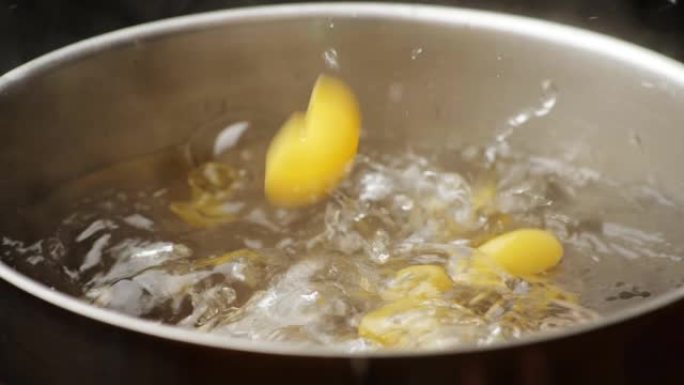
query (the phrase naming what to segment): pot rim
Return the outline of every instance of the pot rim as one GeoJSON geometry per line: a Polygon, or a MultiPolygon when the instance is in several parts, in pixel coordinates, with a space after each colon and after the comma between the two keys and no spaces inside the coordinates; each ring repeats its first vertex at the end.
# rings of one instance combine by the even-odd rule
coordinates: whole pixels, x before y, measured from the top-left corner
{"type": "MultiPolygon", "coordinates": [[[[639,46],[601,34],[546,21],[485,11],[430,5],[366,3],[305,3],[301,4],[271,5],[216,11],[166,19],[123,29],[90,38],[51,52],[9,71],[0,77],[0,95],[25,80],[74,60],[122,45],[134,44],[142,38],[186,32],[239,22],[257,22],[317,17],[327,18],[368,18],[433,23],[448,27],[458,26],[517,35],[588,52],[641,68],[647,72],[659,74],[680,86],[684,86],[684,64],[639,46]]],[[[87,318],[132,331],[171,340],[209,347],[258,353],[314,357],[355,358],[379,358],[429,356],[439,354],[461,354],[510,348],[573,336],[618,323],[666,306],[684,297],[684,287],[673,290],[645,301],[640,304],[582,324],[561,329],[538,332],[518,339],[494,343],[487,346],[463,345],[448,349],[412,351],[406,350],[391,350],[351,352],[337,348],[318,346],[307,346],[278,342],[253,341],[192,330],[141,319],[94,306],[46,286],[21,274],[0,261],[0,277],[16,287],[47,302],[87,318]]]]}

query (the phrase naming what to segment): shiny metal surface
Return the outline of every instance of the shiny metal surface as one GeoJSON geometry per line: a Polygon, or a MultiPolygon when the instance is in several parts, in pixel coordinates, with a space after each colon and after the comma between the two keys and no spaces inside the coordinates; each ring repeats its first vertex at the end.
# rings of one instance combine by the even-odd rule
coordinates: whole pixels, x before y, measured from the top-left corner
{"type": "MultiPolygon", "coordinates": [[[[679,177],[680,147],[684,140],[684,68],[678,63],[637,47],[592,33],[529,19],[482,12],[413,5],[349,4],[320,4],[267,7],[221,12],[173,19],[115,32],[62,49],[16,69],[0,78],[0,115],[4,138],[0,146],[0,172],[3,176],[0,209],[6,214],[38,199],[56,185],[103,166],[189,140],[198,128],[216,121],[252,120],[267,138],[285,117],[307,98],[308,87],[319,72],[336,71],[358,92],[364,111],[366,132],[372,137],[390,137],[437,146],[445,143],[470,143],[486,140],[505,119],[538,99],[541,82],[552,79],[561,99],[551,115],[531,122],[516,137],[515,145],[534,154],[568,159],[623,181],[657,180],[662,190],[674,197],[684,197],[684,180],[679,177]],[[324,55],[334,48],[339,69],[331,68],[324,55]],[[402,98],[390,98],[388,94],[400,84],[402,98]]],[[[128,329],[175,340],[216,347],[281,354],[347,356],[343,352],[223,338],[157,324],[98,309],[51,290],[0,263],[0,277],[39,298],[88,317],[128,329]]],[[[495,349],[575,334],[650,311],[682,298],[684,289],[674,289],[614,313],[599,321],[564,330],[542,333],[518,341],[482,348],[465,346],[451,352],[495,349]]],[[[2,217],[0,230],[18,232],[9,214],[2,217]]],[[[370,356],[410,355],[414,353],[378,352],[370,356]]],[[[148,170],[151,178],[164,170],[148,170]]]]}

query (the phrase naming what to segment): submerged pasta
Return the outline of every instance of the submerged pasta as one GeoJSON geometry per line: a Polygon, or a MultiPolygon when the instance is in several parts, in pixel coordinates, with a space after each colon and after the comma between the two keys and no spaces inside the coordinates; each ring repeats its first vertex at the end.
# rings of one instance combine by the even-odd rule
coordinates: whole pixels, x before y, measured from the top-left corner
{"type": "MultiPolygon", "coordinates": [[[[265,163],[268,146],[263,140],[250,140],[250,132],[222,156],[202,164],[190,164],[163,181],[139,180],[124,190],[118,183],[87,190],[82,187],[96,180],[130,180],[136,176],[129,170],[153,168],[160,157],[137,159],[126,166],[102,170],[85,183],[75,182],[28,213],[51,214],[57,222],[35,246],[7,240],[4,260],[25,265],[25,271],[46,269],[66,283],[65,290],[95,305],[183,327],[254,340],[313,344],[351,351],[387,348],[433,349],[469,344],[484,345],[544,330],[590,321],[610,307],[624,283],[606,289],[602,274],[638,254],[651,259],[655,269],[675,265],[680,251],[652,229],[641,229],[639,221],[624,217],[643,191],[617,185],[589,171],[506,151],[491,157],[493,145],[431,148],[409,147],[385,137],[382,141],[366,140],[356,156],[357,117],[342,125],[351,131],[338,160],[318,169],[330,177],[306,192],[281,185],[271,191],[271,202],[264,198],[265,163]]],[[[637,203],[659,217],[680,214],[642,193],[637,203]]],[[[633,296],[651,295],[638,286],[639,276],[627,276],[634,283],[633,296]]],[[[186,159],[183,152],[171,148],[165,156],[186,159]]],[[[326,137],[315,143],[337,143],[338,139],[326,137]]],[[[662,291],[673,284],[662,281],[662,291]]]]}

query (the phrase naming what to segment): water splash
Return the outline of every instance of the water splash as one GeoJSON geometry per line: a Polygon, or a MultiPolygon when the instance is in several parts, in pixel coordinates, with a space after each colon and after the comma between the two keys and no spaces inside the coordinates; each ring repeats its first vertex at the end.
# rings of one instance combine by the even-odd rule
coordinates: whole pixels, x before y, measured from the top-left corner
{"type": "Polygon", "coordinates": [[[335,71],[339,71],[340,67],[338,59],[338,51],[334,48],[328,48],[323,52],[322,57],[327,68],[335,71]]]}
{"type": "MultiPolygon", "coordinates": [[[[202,229],[187,225],[168,211],[169,203],[188,194],[184,171],[162,184],[141,187],[145,193],[114,191],[77,199],[73,209],[43,241],[29,245],[5,237],[0,244],[2,260],[30,271],[55,271],[79,289],[73,292],[95,305],[170,324],[259,341],[264,340],[335,347],[353,352],[380,348],[356,334],[360,319],[382,301],[380,295],[398,269],[417,264],[443,265],[458,285],[435,306],[451,315],[439,326],[412,342],[416,348],[452,347],[462,343],[486,344],[593,319],[597,315],[583,307],[606,306],[592,297],[611,298],[610,306],[618,306],[624,296],[606,289],[605,276],[616,277],[658,296],[673,286],[650,269],[676,269],[683,253],[669,242],[677,237],[648,222],[653,218],[670,218],[677,224],[682,216],[673,202],[652,189],[607,184],[604,177],[592,170],[581,169],[555,159],[540,159],[501,150],[513,132],[532,119],[550,114],[556,103],[557,91],[551,81],[545,81],[539,103],[523,111],[526,118],[513,117],[496,135],[497,155],[487,159],[484,147],[471,146],[458,155],[454,148],[416,148],[412,151],[386,137],[382,142],[366,142],[349,176],[328,200],[315,207],[298,210],[272,209],[262,198],[263,164],[240,155],[249,150],[256,154],[263,150],[239,139],[226,149],[241,183],[227,203],[241,205],[233,221],[202,229]],[[567,246],[567,258],[548,280],[582,295],[582,306],[570,301],[555,301],[536,308],[535,284],[499,273],[506,286],[482,288],[464,278],[463,269],[474,253],[474,246],[497,234],[520,226],[543,227],[553,231],[567,246]],[[631,276],[626,266],[639,259],[639,266],[631,276]]],[[[159,169],[148,164],[135,169],[159,169]]]]}
{"type": "Polygon", "coordinates": [[[532,119],[542,117],[548,115],[556,105],[558,100],[558,90],[554,83],[550,80],[546,79],[541,82],[541,94],[537,103],[534,105],[524,109],[508,119],[505,125],[496,132],[493,143],[486,149],[486,156],[489,163],[493,163],[499,155],[505,154],[510,151],[508,143],[508,139],[513,135],[518,128],[524,125],[532,119]]]}
{"type": "Polygon", "coordinates": [[[218,156],[235,146],[248,128],[250,123],[245,121],[239,121],[241,122],[236,122],[229,125],[219,132],[214,141],[213,152],[214,157],[218,156]]]}

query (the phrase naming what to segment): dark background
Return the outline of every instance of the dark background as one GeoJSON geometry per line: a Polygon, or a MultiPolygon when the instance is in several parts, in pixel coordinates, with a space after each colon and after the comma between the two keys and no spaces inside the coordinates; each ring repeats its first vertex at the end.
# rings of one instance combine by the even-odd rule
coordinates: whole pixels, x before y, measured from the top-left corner
{"type": "MultiPolygon", "coordinates": [[[[218,9],[292,1],[257,0],[0,0],[0,74],[46,52],[84,38],[124,27],[158,19],[218,9]]],[[[613,35],[653,49],[684,62],[684,0],[435,0],[421,2],[484,9],[526,15],[578,26],[613,35]]]]}

